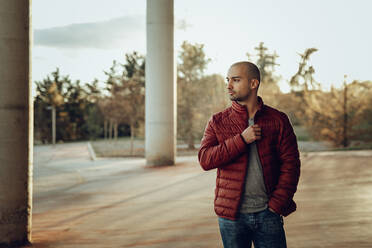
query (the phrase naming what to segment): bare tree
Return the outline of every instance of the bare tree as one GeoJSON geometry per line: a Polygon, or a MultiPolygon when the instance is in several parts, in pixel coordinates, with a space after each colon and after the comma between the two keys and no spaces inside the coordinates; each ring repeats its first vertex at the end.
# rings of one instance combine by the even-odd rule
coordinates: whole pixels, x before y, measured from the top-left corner
{"type": "Polygon", "coordinates": [[[315,72],[314,68],[310,65],[308,65],[309,60],[311,55],[315,52],[319,50],[315,48],[307,48],[303,54],[299,54],[301,58],[301,60],[299,63],[298,71],[292,76],[290,80],[290,84],[293,90],[296,91],[306,91],[310,89],[311,89],[315,90],[320,89],[320,84],[315,81],[313,77],[313,75],[315,72]]]}

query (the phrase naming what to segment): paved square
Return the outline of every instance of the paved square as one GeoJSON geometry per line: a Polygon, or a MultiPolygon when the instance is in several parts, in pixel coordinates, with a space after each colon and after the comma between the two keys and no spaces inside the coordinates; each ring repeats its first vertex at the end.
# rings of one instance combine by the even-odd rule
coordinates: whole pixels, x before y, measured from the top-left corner
{"type": "MultiPolygon", "coordinates": [[[[222,247],[218,226],[217,217],[214,212],[213,205],[216,171],[203,172],[195,156],[177,158],[177,165],[172,167],[146,168],[144,159],[99,159],[95,161],[90,161],[86,143],[76,143],[53,146],[35,146],[33,228],[33,248],[88,247],[136,247],[140,248],[191,247],[222,247]]],[[[295,196],[298,207],[297,211],[284,219],[288,246],[297,248],[332,247],[372,247],[372,151],[349,151],[345,152],[318,152],[301,154],[302,166],[299,188],[295,196]]]]}

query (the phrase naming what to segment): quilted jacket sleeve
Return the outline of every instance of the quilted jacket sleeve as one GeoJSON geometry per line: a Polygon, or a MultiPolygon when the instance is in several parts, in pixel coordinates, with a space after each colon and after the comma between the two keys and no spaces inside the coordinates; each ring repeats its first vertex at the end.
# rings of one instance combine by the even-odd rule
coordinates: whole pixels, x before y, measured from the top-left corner
{"type": "Polygon", "coordinates": [[[293,197],[295,192],[296,192],[300,174],[300,163],[299,154],[296,137],[294,133],[293,129],[287,116],[283,112],[283,124],[280,131],[279,140],[279,147],[278,151],[279,157],[280,163],[281,161],[280,173],[277,186],[272,193],[269,202],[269,206],[275,211],[280,214],[282,214],[288,206],[293,197]]]}
{"type": "Polygon", "coordinates": [[[240,155],[245,151],[246,145],[243,139],[240,134],[234,136],[225,140],[224,142],[220,143],[218,142],[216,134],[214,127],[213,116],[209,121],[205,129],[198,155],[200,166],[205,170],[209,170],[220,167],[226,164],[240,155]]]}

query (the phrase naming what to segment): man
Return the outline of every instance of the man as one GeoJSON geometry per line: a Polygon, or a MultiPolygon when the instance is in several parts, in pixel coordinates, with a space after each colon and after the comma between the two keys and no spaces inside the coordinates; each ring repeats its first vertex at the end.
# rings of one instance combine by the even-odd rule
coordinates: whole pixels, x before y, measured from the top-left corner
{"type": "Polygon", "coordinates": [[[228,71],[227,85],[232,105],[223,111],[213,115],[209,121],[205,130],[198,156],[200,164],[205,171],[217,168],[214,209],[218,217],[219,226],[224,248],[237,247],[250,247],[253,241],[255,248],[268,247],[286,247],[286,239],[283,224],[283,217],[295,211],[296,207],[293,197],[296,191],[300,173],[300,163],[296,137],[287,115],[264,104],[261,97],[256,96],[260,83],[260,72],[255,64],[243,61],[233,64],[228,71]]]}

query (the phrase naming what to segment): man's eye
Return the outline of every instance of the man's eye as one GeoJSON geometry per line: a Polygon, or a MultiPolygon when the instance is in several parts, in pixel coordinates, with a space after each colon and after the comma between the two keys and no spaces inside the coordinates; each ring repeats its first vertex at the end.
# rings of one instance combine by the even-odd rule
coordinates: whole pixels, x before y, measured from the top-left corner
{"type": "Polygon", "coordinates": [[[239,82],[241,80],[237,79],[234,79],[234,82],[239,82]]]}

